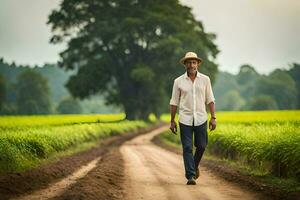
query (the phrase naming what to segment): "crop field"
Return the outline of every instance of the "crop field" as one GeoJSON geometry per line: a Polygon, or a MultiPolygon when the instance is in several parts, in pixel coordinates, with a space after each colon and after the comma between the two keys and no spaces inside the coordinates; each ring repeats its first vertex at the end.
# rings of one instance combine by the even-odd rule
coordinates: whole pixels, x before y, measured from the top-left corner
{"type": "Polygon", "coordinates": [[[57,155],[60,153],[87,143],[94,143],[100,139],[106,138],[113,135],[121,134],[126,132],[133,131],[146,126],[147,124],[142,121],[128,121],[124,120],[124,114],[119,114],[117,115],[85,115],[33,116],[28,116],[4,117],[0,117],[0,172],[10,172],[21,171],[35,166],[47,159],[57,155]]]}
{"type": "Polygon", "coordinates": [[[26,126],[27,127],[51,125],[61,125],[86,123],[105,122],[111,122],[123,120],[125,119],[125,114],[108,114],[104,115],[100,114],[90,115],[73,115],[69,114],[71,115],[45,115],[25,116],[27,117],[21,116],[10,116],[0,117],[0,128],[2,129],[8,127],[8,128],[17,127],[22,127],[26,126]]]}
{"type": "MultiPolygon", "coordinates": [[[[208,133],[209,135],[208,153],[223,158],[236,161],[249,166],[254,170],[258,170],[265,174],[270,174],[279,177],[288,178],[290,177],[300,179],[300,111],[258,111],[254,112],[217,112],[217,129],[208,133]]],[[[168,143],[175,145],[180,145],[180,140],[179,135],[175,136],[168,131],[162,134],[161,137],[168,143]]],[[[168,115],[164,115],[163,118],[166,122],[170,119],[168,115]]]]}

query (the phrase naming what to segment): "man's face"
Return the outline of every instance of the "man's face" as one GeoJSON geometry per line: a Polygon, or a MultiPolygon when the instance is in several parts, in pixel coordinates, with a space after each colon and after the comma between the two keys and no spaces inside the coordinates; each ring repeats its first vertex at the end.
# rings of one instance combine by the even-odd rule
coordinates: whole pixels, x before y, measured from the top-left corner
{"type": "Polygon", "coordinates": [[[199,64],[198,60],[194,59],[187,59],[184,64],[185,64],[186,72],[187,70],[188,74],[196,74],[196,73],[198,69],[199,64]]]}

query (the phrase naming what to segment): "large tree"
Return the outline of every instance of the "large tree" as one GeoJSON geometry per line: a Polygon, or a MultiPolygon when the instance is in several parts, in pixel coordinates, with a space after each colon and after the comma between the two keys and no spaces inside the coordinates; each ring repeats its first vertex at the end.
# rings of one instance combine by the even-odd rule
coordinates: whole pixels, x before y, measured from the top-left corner
{"type": "Polygon", "coordinates": [[[146,118],[151,111],[158,115],[162,111],[161,107],[167,107],[165,103],[169,97],[173,79],[185,70],[177,63],[186,51],[194,51],[205,60],[201,68],[202,72],[208,74],[213,81],[218,66],[213,62],[219,50],[214,43],[215,35],[210,33],[206,33],[201,22],[196,20],[192,14],[190,8],[181,5],[178,0],[167,0],[163,1],[151,0],[63,0],[59,9],[53,11],[49,17],[48,24],[52,25],[53,35],[51,43],[67,42],[68,46],[61,54],[60,66],[66,69],[76,69],[77,73],[70,78],[66,86],[74,97],[84,98],[99,92],[105,93],[107,103],[123,106],[128,119],[146,118]]]}

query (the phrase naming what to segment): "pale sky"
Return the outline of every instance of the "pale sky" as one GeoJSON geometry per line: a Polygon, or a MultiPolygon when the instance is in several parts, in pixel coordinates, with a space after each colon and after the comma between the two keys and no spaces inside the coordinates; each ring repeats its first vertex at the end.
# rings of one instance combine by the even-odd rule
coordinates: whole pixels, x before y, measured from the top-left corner
{"type": "MultiPolygon", "coordinates": [[[[216,61],[219,65],[220,70],[233,73],[237,73],[241,64],[249,64],[255,67],[258,72],[263,73],[268,73],[276,68],[288,68],[288,64],[295,62],[300,63],[300,0],[192,0],[181,0],[181,2],[193,8],[193,12],[197,19],[203,22],[206,31],[215,33],[217,36],[216,43],[221,51],[218,56],[216,61]]],[[[47,18],[53,8],[57,8],[61,0],[0,0],[0,56],[9,62],[15,61],[18,64],[42,65],[46,62],[56,62],[59,58],[58,53],[64,49],[64,45],[53,45],[48,43],[51,35],[50,27],[46,25],[47,18]]]]}

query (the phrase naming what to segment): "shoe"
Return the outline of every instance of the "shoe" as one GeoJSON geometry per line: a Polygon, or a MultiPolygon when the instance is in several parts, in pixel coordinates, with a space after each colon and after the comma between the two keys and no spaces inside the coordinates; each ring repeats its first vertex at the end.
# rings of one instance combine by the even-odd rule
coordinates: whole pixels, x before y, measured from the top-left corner
{"type": "Polygon", "coordinates": [[[194,177],[192,177],[188,179],[187,184],[188,185],[196,185],[196,181],[195,181],[194,177]]]}
{"type": "Polygon", "coordinates": [[[197,180],[200,175],[200,173],[199,168],[196,168],[196,175],[194,176],[195,180],[196,178],[197,180]]]}

